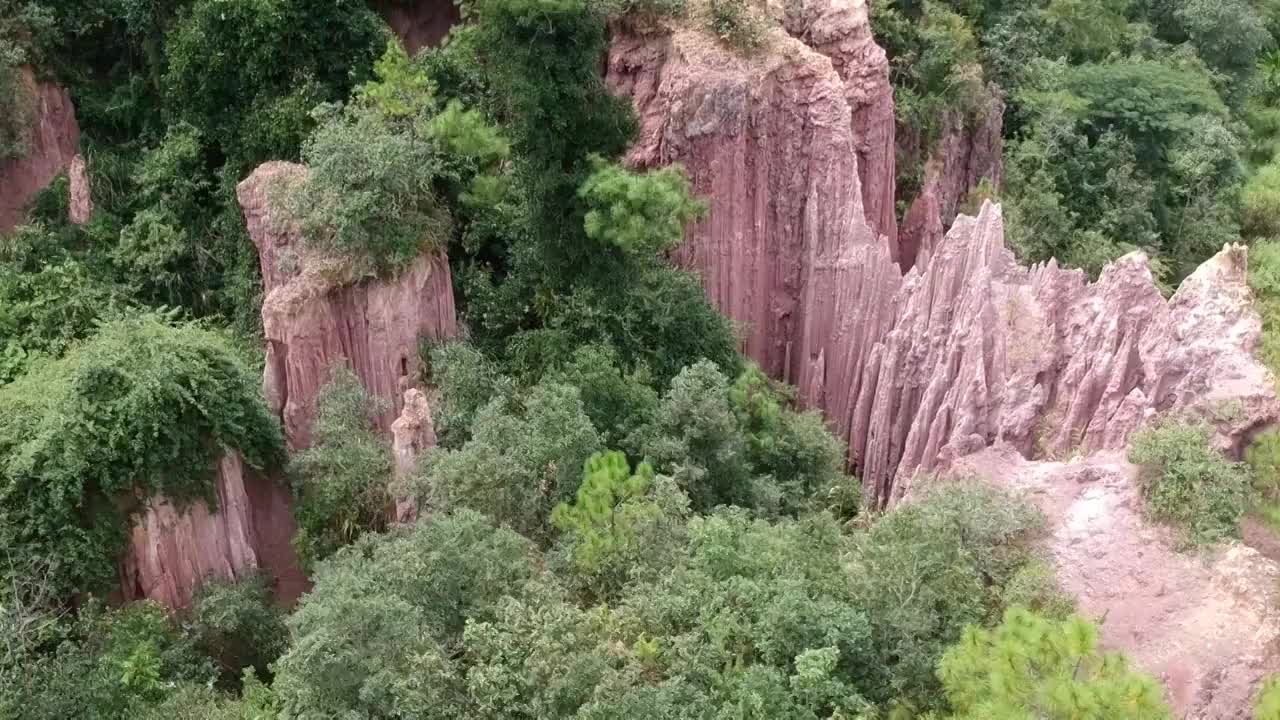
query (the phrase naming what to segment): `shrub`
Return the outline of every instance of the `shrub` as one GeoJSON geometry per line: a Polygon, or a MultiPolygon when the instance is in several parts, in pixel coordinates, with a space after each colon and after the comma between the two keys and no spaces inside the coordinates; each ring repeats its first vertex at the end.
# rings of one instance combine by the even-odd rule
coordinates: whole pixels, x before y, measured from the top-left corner
{"type": "Polygon", "coordinates": [[[1205,424],[1189,424],[1173,418],[1166,418],[1134,436],[1129,454],[1130,461],[1142,466],[1142,493],[1148,510],[1154,518],[1174,525],[1184,532],[1188,541],[1199,545],[1238,536],[1240,519],[1250,500],[1249,477],[1240,464],[1231,462],[1210,446],[1212,430],[1205,424]]]}
{"type": "Polygon", "coordinates": [[[271,590],[264,576],[256,575],[237,581],[218,579],[207,580],[197,591],[185,623],[185,630],[200,651],[220,664],[223,682],[233,684],[240,682],[243,675],[270,677],[268,666],[286,649],[288,637],[284,624],[285,612],[272,605],[271,590]]]}
{"type": "Polygon", "coordinates": [[[962,640],[942,657],[938,672],[957,720],[1029,716],[1049,720],[1069,720],[1081,717],[1129,718],[1133,720],[1167,720],[1172,717],[1157,682],[1152,677],[1132,671],[1123,655],[1098,651],[1098,626],[1077,616],[1060,621],[1047,620],[1019,607],[1006,612],[1002,625],[992,630],[967,627],[962,640]]]}
{"type": "Polygon", "coordinates": [[[303,147],[303,159],[309,168],[306,180],[284,191],[283,199],[292,216],[297,218],[307,239],[317,247],[340,254],[352,263],[354,275],[394,272],[406,266],[423,252],[443,247],[451,233],[448,213],[435,193],[434,184],[439,165],[433,145],[388,121],[382,113],[369,107],[353,106],[343,111],[331,106],[317,110],[318,127],[303,147]]]}
{"type": "Polygon", "coordinates": [[[1025,500],[984,482],[968,481],[936,486],[913,502],[901,506],[881,517],[868,529],[855,535],[849,566],[856,600],[871,621],[872,659],[865,663],[864,693],[878,703],[897,699],[925,708],[936,703],[939,691],[935,670],[944,650],[959,639],[965,625],[987,623],[1000,616],[1003,590],[1034,557],[1030,544],[1043,528],[1043,516],[1025,500]]]}
{"type": "Polygon", "coordinates": [[[431,369],[430,381],[440,389],[440,406],[435,409],[435,427],[442,447],[458,449],[470,438],[476,414],[495,397],[503,397],[514,392],[514,383],[500,372],[499,368],[472,345],[464,342],[454,341],[429,349],[429,362],[424,364],[431,369]]]}
{"type": "Polygon", "coordinates": [[[1249,237],[1264,237],[1280,235],[1280,164],[1269,163],[1257,171],[1245,184],[1241,193],[1242,228],[1249,237]]]}
{"type": "Polygon", "coordinates": [[[311,446],[294,456],[289,467],[296,498],[294,512],[299,528],[293,544],[307,566],[326,557],[364,533],[384,529],[386,521],[386,508],[389,501],[387,487],[391,479],[392,459],[390,449],[374,426],[372,419],[380,409],[348,366],[340,365],[333,369],[331,379],[319,392],[311,446]]]}
{"type": "Polygon", "coordinates": [[[368,536],[319,565],[314,587],[288,621],[294,643],[276,665],[275,689],[288,716],[313,717],[394,717],[403,715],[447,717],[461,704],[462,680],[456,675],[463,630],[470,623],[481,623],[494,618],[503,596],[518,596],[535,573],[532,546],[513,531],[498,528],[478,514],[463,510],[450,515],[435,514],[407,529],[382,536],[368,536]]]}
{"type": "Polygon", "coordinates": [[[573,496],[582,479],[582,467],[589,456],[601,449],[600,436],[585,414],[577,388],[547,381],[519,396],[493,399],[477,414],[472,429],[472,438],[459,450],[439,450],[424,457],[410,491],[425,508],[469,508],[483,513],[531,538],[543,539],[549,530],[549,514],[558,503],[573,496]]]}
{"type": "Polygon", "coordinates": [[[59,591],[67,594],[99,589],[116,581],[115,561],[123,545],[131,500],[162,494],[178,503],[197,497],[214,502],[213,480],[216,461],[223,451],[237,449],[249,465],[260,468],[282,461],[282,445],[279,427],[262,400],[259,382],[228,339],[195,325],[175,325],[153,314],[105,322],[94,337],[55,362],[47,363],[0,390],[0,520],[0,543],[21,556],[43,556],[55,564],[54,581],[59,591]]]}
{"type": "Polygon", "coordinates": [[[707,8],[708,16],[707,22],[711,31],[724,42],[740,52],[749,53],[759,48],[766,38],[767,26],[764,20],[757,15],[749,0],[709,0],[707,8]]]}

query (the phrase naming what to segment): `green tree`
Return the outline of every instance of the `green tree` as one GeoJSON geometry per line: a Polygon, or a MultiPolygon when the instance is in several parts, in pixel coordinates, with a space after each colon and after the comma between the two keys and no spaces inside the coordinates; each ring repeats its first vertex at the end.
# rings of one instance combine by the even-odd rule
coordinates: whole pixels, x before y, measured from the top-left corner
{"type": "Polygon", "coordinates": [[[579,189],[579,196],[588,207],[584,220],[587,237],[619,248],[628,253],[655,254],[670,250],[683,239],[686,224],[706,215],[706,204],[691,199],[689,182],[680,166],[671,166],[641,174],[633,173],[615,164],[607,164],[598,156],[593,159],[595,169],[579,189]]]}
{"type": "Polygon", "coordinates": [[[184,632],[201,652],[218,663],[223,684],[238,686],[246,673],[251,677],[270,677],[269,665],[277,659],[287,646],[288,638],[284,623],[285,611],[272,604],[271,590],[265,577],[254,575],[240,580],[210,579],[200,586],[195,594],[188,616],[184,621],[184,632]]]}
{"type": "Polygon", "coordinates": [[[492,400],[476,414],[471,439],[458,450],[439,450],[429,454],[420,463],[419,472],[409,490],[424,508],[467,508],[481,512],[533,539],[544,539],[549,531],[549,514],[558,503],[573,496],[582,480],[582,469],[587,458],[601,449],[601,437],[585,414],[577,388],[549,382],[532,387],[526,394],[492,400]]]}
{"type": "Polygon", "coordinates": [[[390,449],[371,420],[381,408],[346,364],[332,369],[330,381],[319,392],[311,446],[293,456],[289,468],[296,499],[294,514],[299,528],[293,543],[304,563],[309,565],[328,556],[364,533],[383,530],[387,521],[388,484],[391,480],[392,459],[390,449]]]}
{"type": "Polygon", "coordinates": [[[1095,624],[1077,616],[1061,621],[1047,620],[1018,607],[1007,611],[1002,624],[991,631],[969,626],[960,642],[943,656],[939,669],[948,701],[957,712],[953,718],[1004,720],[1031,716],[1051,720],[1100,720],[1123,717],[1138,720],[1158,720],[1172,717],[1158,684],[1148,676],[1132,671],[1122,655],[1098,651],[1098,630],[1095,624]]]}
{"type": "Polygon", "coordinates": [[[503,597],[520,595],[535,573],[533,548],[528,541],[475,513],[466,510],[424,518],[412,527],[386,535],[367,536],[318,566],[313,589],[288,621],[293,643],[276,665],[274,687],[288,717],[311,718],[343,716],[384,717],[461,717],[463,685],[457,666],[465,626],[494,618],[503,597]]]}

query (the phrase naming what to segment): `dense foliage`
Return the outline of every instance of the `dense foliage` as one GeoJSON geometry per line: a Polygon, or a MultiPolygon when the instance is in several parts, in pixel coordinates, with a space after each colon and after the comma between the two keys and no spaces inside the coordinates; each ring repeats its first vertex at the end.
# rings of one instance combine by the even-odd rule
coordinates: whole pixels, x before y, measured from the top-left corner
{"type": "Polygon", "coordinates": [[[0,570],[6,578],[30,558],[43,558],[51,565],[50,582],[63,593],[107,588],[116,579],[115,562],[125,537],[127,513],[135,509],[136,498],[162,493],[176,502],[197,498],[212,501],[215,464],[223,449],[238,450],[249,465],[260,468],[280,463],[282,452],[279,429],[260,396],[258,383],[228,340],[212,331],[191,325],[174,325],[154,315],[106,322],[91,340],[0,389],[0,538],[17,563],[0,570]]]}
{"type": "Polygon", "coordinates": [[[1274,68],[1280,7],[1267,2],[1194,0],[1038,0],[1016,3],[999,0],[890,0],[872,4],[873,26],[891,58],[892,78],[905,137],[900,143],[899,199],[908,203],[917,192],[922,164],[946,128],[962,131],[1004,105],[1005,169],[1002,192],[1011,244],[1028,260],[1057,259],[1096,273],[1105,262],[1135,248],[1149,252],[1163,281],[1174,282],[1228,240],[1269,235],[1276,223],[1274,155],[1276,131],[1274,68]]]}
{"type": "MultiPolygon", "coordinates": [[[[638,173],[620,161],[637,128],[629,103],[608,93],[601,71],[610,22],[689,21],[747,56],[781,32],[753,0],[468,0],[448,42],[410,57],[362,0],[0,0],[0,161],[24,149],[24,63],[68,86],[76,105],[96,210],[86,225],[68,223],[68,178],[55,180],[0,246],[0,588],[0,717],[229,720],[352,718],[777,718],[781,719],[1167,717],[1153,682],[1096,649],[1096,628],[1080,618],[1036,546],[1044,521],[1026,500],[980,482],[917,479],[913,501],[879,516],[862,511],[843,445],[783,387],[741,357],[734,327],[708,303],[698,280],[664,259],[705,210],[679,166],[638,173]],[[308,171],[271,198],[303,231],[292,251],[325,258],[343,283],[396,274],[424,253],[448,253],[466,339],[421,348],[439,446],[419,455],[415,471],[393,481],[392,448],[372,420],[382,409],[349,368],[336,367],[318,400],[311,445],[289,459],[299,553],[315,584],[292,612],[272,606],[269,577],[203,583],[189,608],[172,614],[146,602],[103,609],[132,513],[154,496],[212,502],[215,461],[231,449],[260,469],[283,465],[282,439],[257,382],[259,265],[235,200],[235,186],[263,160],[303,160],[308,171]],[[416,524],[391,523],[393,498],[417,502],[416,524]]],[[[1280,254],[1265,238],[1280,230],[1280,60],[1271,49],[1280,9],[1243,0],[876,0],[875,32],[889,48],[903,131],[902,198],[913,194],[924,155],[944,133],[1007,101],[1008,177],[1003,193],[1013,242],[1030,259],[1056,255],[1091,270],[1132,246],[1153,252],[1167,281],[1241,231],[1258,240],[1252,280],[1268,331],[1280,316],[1280,254]]],[[[1245,472],[1210,449],[1201,428],[1164,425],[1137,439],[1149,509],[1204,542],[1232,536],[1251,496],[1245,472]]],[[[1250,453],[1256,485],[1280,468],[1275,440],[1250,453]]],[[[1260,718],[1276,714],[1273,687],[1260,697],[1260,718]]],[[[1263,354],[1280,368],[1270,336],[1263,354]]]]}

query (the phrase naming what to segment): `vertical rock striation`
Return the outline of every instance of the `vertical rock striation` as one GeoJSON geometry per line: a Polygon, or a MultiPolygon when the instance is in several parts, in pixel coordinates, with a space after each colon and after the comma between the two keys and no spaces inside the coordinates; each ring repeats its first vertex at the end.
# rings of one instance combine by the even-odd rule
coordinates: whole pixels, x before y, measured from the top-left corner
{"type": "Polygon", "coordinates": [[[265,294],[262,313],[267,352],[263,389],[271,406],[281,416],[289,447],[294,450],[308,447],[318,391],[328,380],[333,366],[348,363],[371,395],[385,402],[386,410],[376,419],[380,428],[387,432],[402,409],[403,394],[419,370],[419,339],[452,337],[456,332],[456,317],[449,265],[443,254],[423,255],[393,278],[345,281],[334,263],[307,254],[297,229],[272,208],[270,193],[276,183],[304,177],[306,169],[292,163],[270,162],[260,167],[238,187],[238,197],[260,257],[265,294]]]}
{"type": "Polygon", "coordinates": [[[865,221],[855,144],[845,86],[829,59],[779,30],[769,36],[770,49],[754,59],[741,58],[704,34],[685,29],[647,34],[616,29],[609,53],[608,80],[614,92],[633,98],[641,120],[640,139],[627,156],[630,165],[644,168],[682,162],[690,176],[696,194],[710,201],[709,218],[691,227],[686,242],[674,252],[675,261],[700,273],[709,297],[744,332],[744,351],[771,375],[796,382],[811,375],[809,356],[822,354],[825,342],[837,331],[809,314],[820,292],[825,323],[837,323],[843,315],[839,298],[856,299],[859,290],[829,294],[852,285],[840,279],[877,240],[865,221]]]}
{"type": "MultiPolygon", "coordinates": [[[[66,90],[58,85],[37,80],[31,68],[25,66],[20,69],[22,82],[32,101],[31,123],[25,155],[0,162],[0,235],[7,232],[22,221],[27,208],[38,192],[44,188],[78,156],[79,130],[72,102],[66,90]]],[[[82,158],[79,176],[72,174],[73,187],[85,188],[82,158]]],[[[81,223],[88,213],[78,212],[73,201],[72,221],[81,223]]],[[[83,197],[87,199],[87,192],[82,192],[83,197]]]]}
{"type": "Polygon", "coordinates": [[[180,510],[162,497],[151,498],[132,530],[129,547],[122,564],[122,586],[126,600],[149,598],[174,608],[188,607],[199,585],[210,578],[239,579],[262,572],[274,580],[276,600],[289,605],[309,587],[290,542],[295,530],[287,488],[244,465],[238,453],[228,452],[219,463],[216,480],[217,508],[212,510],[200,500],[180,510]]]}
{"type": "Polygon", "coordinates": [[[925,269],[913,268],[894,300],[898,317],[865,366],[855,416],[866,424],[855,423],[849,436],[851,460],[863,475],[865,502],[879,508],[903,496],[915,474],[1000,441],[1028,456],[1059,455],[1071,451],[1121,448],[1144,420],[1158,412],[1191,411],[1215,424],[1223,448],[1235,447],[1255,429],[1280,418],[1272,376],[1253,356],[1262,332],[1246,280],[1247,250],[1229,245],[1191,274],[1168,302],[1158,292],[1144,255],[1134,252],[1107,266],[1096,283],[1088,283],[1080,271],[1059,269],[1054,262],[1029,268],[1019,266],[1004,246],[1001,208],[987,202],[977,218],[959,217],[925,269]]]}
{"type": "Polygon", "coordinates": [[[811,48],[830,59],[844,86],[844,95],[851,112],[851,124],[866,221],[874,233],[884,236],[893,256],[897,259],[897,228],[895,198],[896,158],[894,102],[886,53],[873,39],[866,0],[802,0],[785,4],[784,28],[811,48]]]}

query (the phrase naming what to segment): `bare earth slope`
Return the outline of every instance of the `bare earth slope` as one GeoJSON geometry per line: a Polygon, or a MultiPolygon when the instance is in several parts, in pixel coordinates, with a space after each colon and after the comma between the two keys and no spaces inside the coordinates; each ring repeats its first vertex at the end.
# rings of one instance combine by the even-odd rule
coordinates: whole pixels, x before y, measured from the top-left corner
{"type": "Polygon", "coordinates": [[[1067,462],[1029,462],[1011,447],[1000,446],[960,459],[951,469],[952,474],[983,477],[1030,494],[1050,518],[1049,548],[1065,588],[1079,597],[1082,612],[1103,619],[1103,641],[1110,647],[1124,650],[1136,664],[1164,681],[1177,718],[1220,720],[1251,717],[1252,698],[1263,677],[1280,670],[1280,568],[1250,548],[1234,544],[1199,555],[1175,552],[1168,530],[1149,524],[1142,516],[1134,466],[1125,461],[1123,452],[1107,451],[1067,462]]]}

